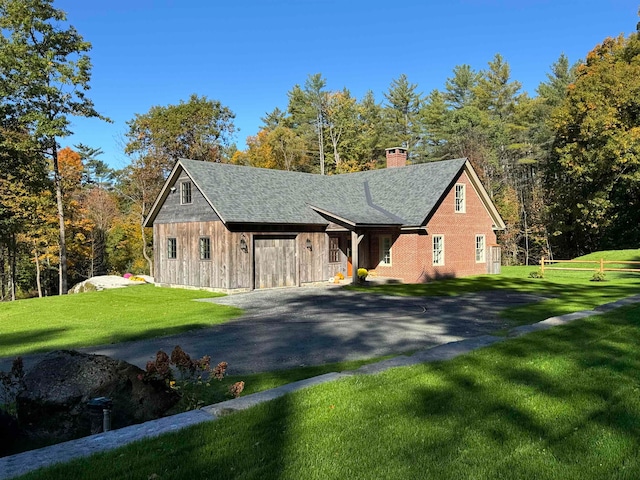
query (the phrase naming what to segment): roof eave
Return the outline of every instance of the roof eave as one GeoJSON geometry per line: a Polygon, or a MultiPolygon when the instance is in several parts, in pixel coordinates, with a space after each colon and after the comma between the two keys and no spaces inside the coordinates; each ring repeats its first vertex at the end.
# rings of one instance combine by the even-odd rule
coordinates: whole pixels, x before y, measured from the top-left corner
{"type": "Polygon", "coordinates": [[[162,188],[143,223],[143,227],[152,227],[155,219],[166,199],[170,191],[170,186],[174,177],[178,169],[185,169],[179,160],[175,164],[172,170],[166,179],[162,188]]]}
{"type": "Polygon", "coordinates": [[[480,197],[487,212],[493,221],[492,229],[495,231],[500,230],[506,230],[506,225],[498,211],[475,171],[468,160],[464,163],[464,168],[473,185],[480,197]]]}

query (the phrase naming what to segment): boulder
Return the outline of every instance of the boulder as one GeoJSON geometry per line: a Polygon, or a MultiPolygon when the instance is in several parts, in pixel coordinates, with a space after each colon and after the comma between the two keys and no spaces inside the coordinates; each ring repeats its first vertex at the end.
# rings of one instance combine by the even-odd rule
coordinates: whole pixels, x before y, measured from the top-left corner
{"type": "Polygon", "coordinates": [[[138,276],[145,280],[137,281],[115,275],[104,275],[102,276],[95,276],[77,284],[69,289],[69,293],[80,293],[97,291],[101,291],[106,289],[119,288],[136,285],[139,285],[153,282],[147,282],[144,276],[138,276]]]}
{"type": "Polygon", "coordinates": [[[91,432],[91,422],[88,401],[97,397],[109,397],[113,402],[111,421],[114,429],[160,417],[179,400],[179,395],[163,382],[144,382],[142,378],[143,370],[134,365],[105,356],[87,354],[74,351],[62,350],[51,353],[26,373],[24,380],[24,389],[16,399],[17,416],[24,431],[29,437],[50,441],[63,441],[87,435],[91,432]]]}

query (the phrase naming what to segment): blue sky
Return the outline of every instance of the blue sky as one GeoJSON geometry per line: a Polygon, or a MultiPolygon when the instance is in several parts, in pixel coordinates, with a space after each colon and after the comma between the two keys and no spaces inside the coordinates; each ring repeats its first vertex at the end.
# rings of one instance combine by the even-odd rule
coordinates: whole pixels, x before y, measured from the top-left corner
{"type": "Polygon", "coordinates": [[[287,92],[296,84],[303,84],[309,74],[322,73],[331,91],[346,87],[359,99],[370,89],[380,103],[392,80],[404,73],[425,94],[435,88],[441,89],[455,66],[467,63],[479,71],[499,52],[511,66],[513,79],[520,81],[531,95],[562,52],[573,62],[583,57],[607,36],[627,35],[636,29],[638,5],[636,0],[452,0],[445,1],[311,0],[112,0],[106,1],[54,0],[54,6],[67,12],[68,20],[93,47],[90,53],[93,69],[90,95],[100,113],[113,119],[112,125],[93,119],[72,119],[73,136],[60,139],[63,147],[82,143],[105,150],[101,158],[115,168],[123,168],[129,161],[122,151],[127,121],[157,105],[175,104],[194,93],[219,100],[236,114],[236,144],[244,149],[246,136],[257,134],[264,113],[287,106],[287,92]]]}

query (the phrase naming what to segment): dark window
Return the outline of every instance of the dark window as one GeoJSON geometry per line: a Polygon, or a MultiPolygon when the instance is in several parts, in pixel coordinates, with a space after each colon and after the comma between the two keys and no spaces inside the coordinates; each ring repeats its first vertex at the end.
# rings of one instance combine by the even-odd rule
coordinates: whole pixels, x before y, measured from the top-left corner
{"type": "Polygon", "coordinates": [[[177,242],[176,238],[168,238],[167,249],[167,258],[170,259],[176,259],[177,257],[177,242]]]}
{"type": "Polygon", "coordinates": [[[203,260],[210,260],[211,258],[211,244],[210,237],[201,237],[199,243],[200,259],[203,260]]]}
{"type": "Polygon", "coordinates": [[[340,263],[340,257],[339,238],[337,237],[329,237],[329,263],[340,263]]]}
{"type": "Polygon", "coordinates": [[[192,202],[192,186],[191,182],[182,182],[181,185],[181,204],[191,204],[192,202]]]}

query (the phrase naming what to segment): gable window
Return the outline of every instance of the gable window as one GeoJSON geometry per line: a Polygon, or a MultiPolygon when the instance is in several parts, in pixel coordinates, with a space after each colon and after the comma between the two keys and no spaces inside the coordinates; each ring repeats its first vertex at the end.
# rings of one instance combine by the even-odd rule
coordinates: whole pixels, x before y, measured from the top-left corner
{"type": "Polygon", "coordinates": [[[379,265],[391,265],[391,236],[382,236],[379,240],[379,265]]]}
{"type": "Polygon", "coordinates": [[[340,263],[340,257],[339,238],[337,237],[329,237],[329,263],[340,263]]]}
{"type": "Polygon", "coordinates": [[[465,213],[466,209],[465,200],[465,184],[455,184],[455,213],[465,213]]]}
{"type": "Polygon", "coordinates": [[[211,260],[211,242],[210,237],[200,237],[199,244],[200,260],[211,260]]]}
{"type": "Polygon", "coordinates": [[[444,266],[444,235],[433,235],[433,266],[444,266]]]}
{"type": "Polygon", "coordinates": [[[191,204],[192,202],[192,183],[189,181],[184,181],[186,182],[181,182],[181,203],[182,205],[187,204],[191,204]]]}
{"type": "Polygon", "coordinates": [[[486,252],[485,245],[485,235],[476,235],[475,240],[475,255],[476,263],[484,263],[486,256],[485,250],[486,252]]]}
{"type": "Polygon", "coordinates": [[[177,239],[175,238],[168,238],[167,247],[167,258],[170,259],[176,259],[177,257],[177,239]]]}

